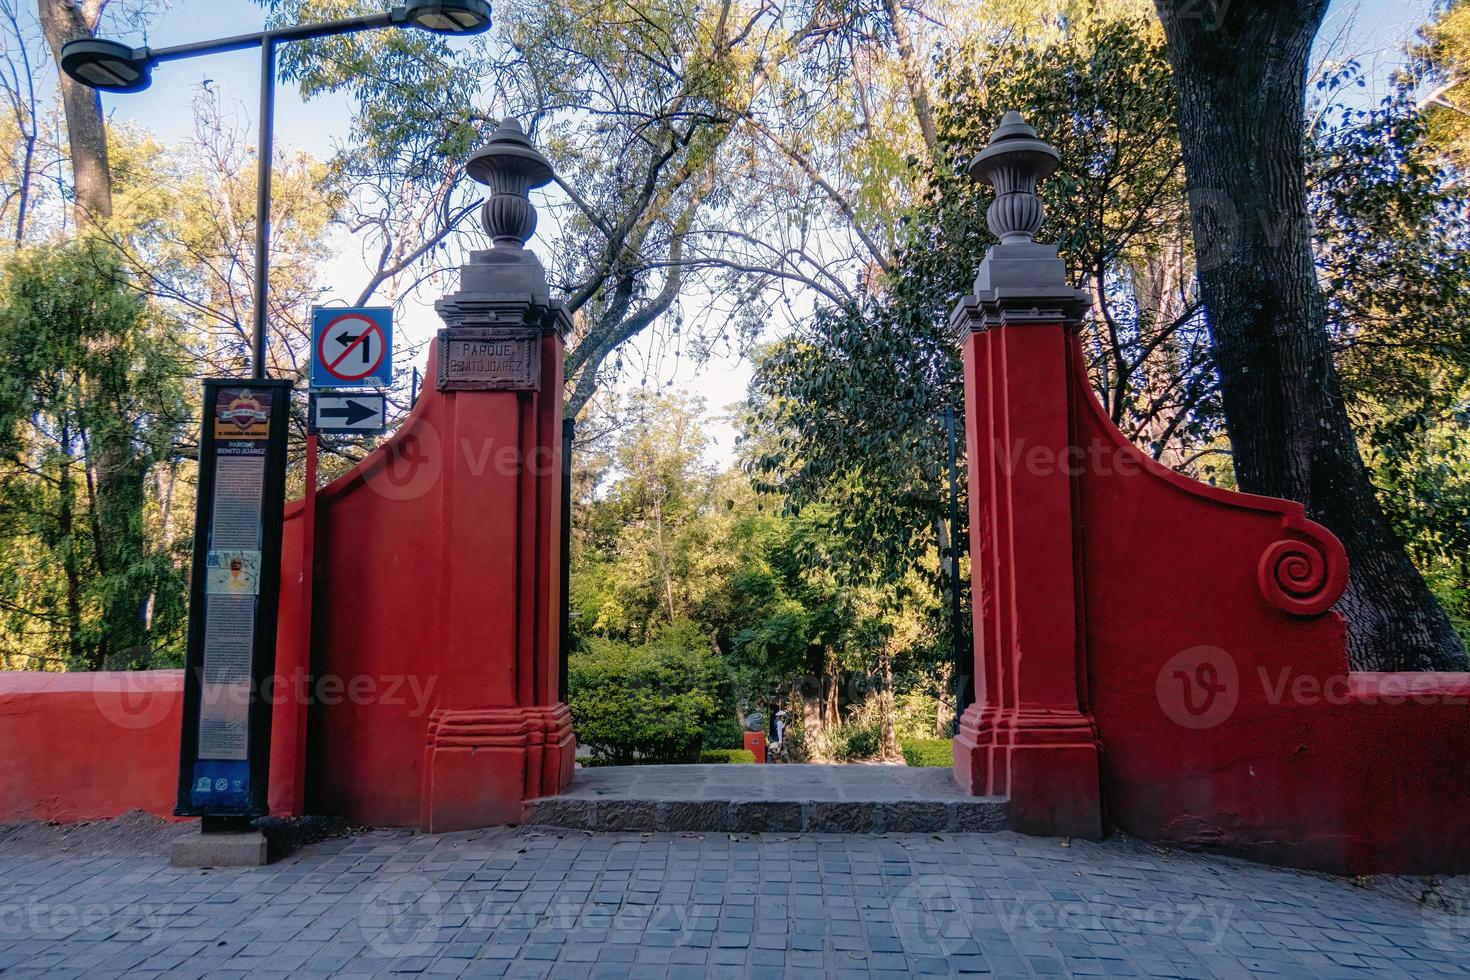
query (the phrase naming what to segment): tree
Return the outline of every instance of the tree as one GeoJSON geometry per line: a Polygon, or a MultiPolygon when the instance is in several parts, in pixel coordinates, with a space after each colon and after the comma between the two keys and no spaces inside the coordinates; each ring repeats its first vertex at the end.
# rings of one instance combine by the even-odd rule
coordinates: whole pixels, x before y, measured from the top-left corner
{"type": "MultiPolygon", "coordinates": [[[[175,346],[149,315],[142,297],[129,287],[110,248],[95,243],[16,252],[7,260],[0,290],[0,482],[5,546],[0,549],[0,615],[5,619],[6,653],[91,671],[148,666],[157,654],[178,654],[186,585],[181,566],[150,530],[145,499],[150,469],[170,455],[187,418],[181,387],[184,372],[175,346]]],[[[153,526],[167,522],[167,514],[154,516],[153,526]]]]}
{"type": "MultiPolygon", "coordinates": [[[[473,200],[474,190],[460,181],[465,161],[503,114],[519,115],[555,165],[562,199],[542,209],[555,234],[548,275],[576,319],[566,362],[569,418],[586,406],[615,350],[671,311],[697,264],[685,249],[706,208],[720,198],[720,151],[734,121],[729,109],[751,85],[747,70],[757,40],[731,16],[731,3],[631,3],[626,0],[582,0],[573,4],[509,3],[497,5],[497,22],[510,44],[492,50],[481,41],[453,51],[440,39],[402,32],[336,38],[302,45],[282,57],[286,72],[309,94],[349,88],[359,100],[353,146],[336,161],[343,176],[381,185],[441,187],[451,200],[473,200]]],[[[366,5],[325,0],[268,0],[276,23],[359,10],[366,5]]],[[[474,208],[446,205],[446,232],[474,208]]],[[[406,253],[433,262],[436,239],[425,238],[426,247],[406,253]]]]}
{"type": "Polygon", "coordinates": [[[721,660],[691,623],[683,622],[662,627],[650,642],[637,646],[597,637],[591,638],[569,664],[568,701],[579,744],[588,746],[596,760],[623,766],[636,763],[674,764],[699,762],[708,729],[728,710],[728,683],[721,660]]]}
{"type": "Polygon", "coordinates": [[[1417,100],[1430,131],[1432,142],[1462,170],[1470,166],[1470,4],[1462,0],[1450,0],[1439,5],[1434,19],[1420,30],[1420,43],[1414,46],[1406,73],[1406,81],[1422,90],[1417,100]]]}
{"type": "MultiPolygon", "coordinates": [[[[876,745],[893,742],[896,686],[928,689],[937,650],[938,597],[917,574],[898,584],[867,582],[869,543],[840,534],[833,507],[813,505],[796,514],[780,513],[780,501],[755,492],[739,468],[717,473],[703,458],[702,410],[697,400],[635,394],[610,411],[600,408],[590,421],[603,436],[579,442],[579,452],[606,461],[588,466],[610,478],[605,486],[580,483],[571,577],[574,676],[612,657],[638,662],[668,637],[684,636],[683,649],[702,646],[721,661],[742,711],[788,708],[803,716],[807,747],[827,755],[829,732],[857,710],[859,727],[870,726],[876,745]]],[[[708,744],[733,745],[739,740],[731,710],[705,727],[708,744]]]]}
{"type": "MultiPolygon", "coordinates": [[[[250,354],[250,305],[254,290],[255,161],[242,124],[223,113],[217,92],[202,87],[193,100],[194,133],[178,146],[164,147],[146,132],[115,126],[110,143],[113,163],[114,217],[98,226],[126,264],[131,281],[155,301],[157,312],[174,317],[191,353],[198,359],[197,374],[242,374],[250,354]]],[[[272,178],[269,367],[271,377],[305,377],[311,307],[324,293],[321,268],[332,252],[327,236],[342,199],[331,187],[328,166],[303,154],[278,151],[272,178]]]]}
{"type": "Polygon", "coordinates": [[[13,148],[6,165],[3,202],[0,206],[0,217],[13,220],[14,231],[13,240],[19,246],[25,239],[37,174],[36,160],[41,124],[34,70],[18,0],[0,0],[0,16],[4,23],[3,47],[0,51],[3,62],[3,86],[8,112],[3,131],[7,144],[13,148]]]}
{"type": "Polygon", "coordinates": [[[1456,169],[1444,166],[1440,122],[1417,110],[1410,78],[1375,107],[1361,109],[1336,94],[1358,79],[1358,67],[1349,63],[1324,78],[1309,140],[1309,200],[1317,235],[1319,276],[1327,296],[1327,322],[1349,409],[1368,466],[1391,525],[1463,637],[1470,641],[1470,447],[1465,437],[1470,398],[1470,268],[1470,190],[1456,169]]]}
{"type": "MultiPolygon", "coordinates": [[[[652,349],[700,359],[717,347],[743,349],[772,317],[792,316],[807,289],[837,304],[853,304],[888,261],[902,206],[923,183],[933,148],[922,28],[938,21],[936,14],[916,4],[761,3],[588,0],[557,4],[510,0],[495,7],[498,33],[505,40],[446,47],[442,41],[388,32],[295,45],[283,54],[283,67],[307,94],[348,89],[359,102],[352,146],[336,161],[342,173],[371,183],[453,187],[485,128],[509,112],[523,119],[558,170],[558,186],[541,210],[550,234],[550,278],[577,317],[566,361],[569,417],[581,412],[600,383],[637,367],[619,355],[635,337],[646,337],[652,349]],[[704,294],[692,310],[680,302],[690,291],[704,294]]],[[[357,0],[262,0],[276,23],[360,11],[357,0]]],[[[445,268],[448,257],[429,252],[420,267],[445,268]]]]}
{"type": "Polygon", "coordinates": [[[1352,572],[1340,606],[1348,624],[1351,659],[1357,669],[1461,669],[1466,663],[1464,647],[1390,527],[1365,470],[1348,415],[1326,325],[1326,306],[1316,275],[1306,195],[1303,134],[1308,57],[1328,0],[1202,4],[1188,0],[1157,0],[1168,40],[1199,271],[1238,483],[1245,490],[1295,500],[1344,542],[1352,572]]]}
{"type": "MultiPolygon", "coordinates": [[[[1218,430],[1215,378],[1199,310],[1181,205],[1181,165],[1162,37],[1156,25],[1134,15],[1101,15],[1073,20],[1067,31],[1018,45],[1006,33],[961,46],[936,65],[936,116],[942,156],[957,162],[976,152],[1006,109],[1019,108],[1062,153],[1062,170],[1042,187],[1050,223],[1042,234],[1056,237],[1076,283],[1093,286],[1098,299],[1084,328],[1092,383],[1113,420],[1151,455],[1188,472],[1199,472],[1218,430]]],[[[834,505],[845,534],[875,542],[869,568],[891,582],[948,548],[945,408],[963,414],[957,345],[948,328],[948,312],[973,282],[976,262],[994,240],[985,226],[983,193],[957,164],[937,173],[929,196],[906,214],[906,228],[883,291],[855,308],[822,305],[796,333],[760,354],[751,401],[765,443],[749,457],[759,484],[799,507],[818,500],[834,505]]]]}
{"type": "Polygon", "coordinates": [[[75,191],[76,226],[83,229],[92,221],[110,216],[112,208],[112,190],[107,149],[107,140],[99,91],[74,80],[60,70],[61,49],[68,41],[93,37],[108,0],[38,0],[40,18],[46,42],[58,67],[59,85],[66,119],[75,191]]]}

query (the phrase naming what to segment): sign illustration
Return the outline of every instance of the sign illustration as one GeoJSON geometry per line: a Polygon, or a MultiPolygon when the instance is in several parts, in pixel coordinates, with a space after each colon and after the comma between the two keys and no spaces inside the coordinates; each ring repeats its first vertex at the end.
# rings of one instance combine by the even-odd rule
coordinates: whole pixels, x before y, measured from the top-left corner
{"type": "Polygon", "coordinates": [[[341,393],[313,392],[311,397],[310,414],[311,431],[318,433],[355,434],[380,434],[386,431],[386,397],[378,393],[355,394],[341,393]]]}
{"type": "Polygon", "coordinates": [[[392,367],[391,308],[314,308],[313,313],[311,387],[316,388],[386,386],[391,383],[392,367]]]}

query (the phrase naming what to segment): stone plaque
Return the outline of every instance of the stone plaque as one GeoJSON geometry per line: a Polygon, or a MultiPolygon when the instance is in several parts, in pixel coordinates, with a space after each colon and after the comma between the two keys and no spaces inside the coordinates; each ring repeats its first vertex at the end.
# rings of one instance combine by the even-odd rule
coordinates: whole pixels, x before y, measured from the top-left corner
{"type": "Polygon", "coordinates": [[[436,385],[439,390],[539,390],[541,333],[537,329],[496,327],[460,327],[439,331],[439,361],[436,385]]]}

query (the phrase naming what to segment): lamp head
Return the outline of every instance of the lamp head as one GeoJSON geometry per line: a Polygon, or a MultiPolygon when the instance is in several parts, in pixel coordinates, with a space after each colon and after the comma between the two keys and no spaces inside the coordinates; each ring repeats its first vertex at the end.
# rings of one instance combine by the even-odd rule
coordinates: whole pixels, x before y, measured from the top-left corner
{"type": "Polygon", "coordinates": [[[430,32],[448,35],[467,35],[476,34],[488,29],[491,24],[491,5],[483,0],[410,0],[401,9],[407,22],[430,32]]]}
{"type": "Polygon", "coordinates": [[[150,85],[152,61],[147,47],[135,48],[119,42],[94,38],[84,38],[68,42],[63,46],[60,61],[62,70],[75,81],[95,89],[121,93],[141,91],[150,85]]]}

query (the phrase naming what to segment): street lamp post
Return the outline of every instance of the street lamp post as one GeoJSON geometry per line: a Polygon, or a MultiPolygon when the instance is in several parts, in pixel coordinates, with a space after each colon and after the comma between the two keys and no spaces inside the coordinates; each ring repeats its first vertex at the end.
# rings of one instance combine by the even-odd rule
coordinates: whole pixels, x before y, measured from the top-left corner
{"type": "Polygon", "coordinates": [[[157,64],[208,54],[260,48],[260,94],[255,245],[254,314],[252,344],[252,380],[266,378],[269,218],[273,140],[276,46],[284,42],[354,33],[384,27],[416,27],[444,35],[467,35],[482,32],[490,26],[491,6],[483,0],[411,0],[386,12],[312,24],[292,26],[157,49],[137,48],[107,39],[86,38],[68,42],[61,51],[61,67],[72,79],[95,89],[123,93],[141,91],[150,85],[152,68],[157,64]]]}

